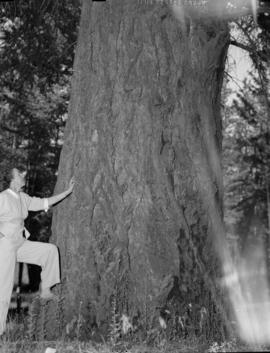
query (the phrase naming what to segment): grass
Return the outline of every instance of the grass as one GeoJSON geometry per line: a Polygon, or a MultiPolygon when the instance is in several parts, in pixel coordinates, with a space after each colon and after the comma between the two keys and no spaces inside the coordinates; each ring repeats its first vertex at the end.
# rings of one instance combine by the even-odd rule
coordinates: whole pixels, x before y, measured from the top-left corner
{"type": "Polygon", "coordinates": [[[25,329],[23,323],[13,322],[9,327],[6,334],[0,338],[0,353],[45,353],[47,348],[52,348],[56,349],[56,353],[198,353],[232,352],[269,351],[266,347],[254,347],[248,346],[236,340],[220,343],[212,342],[211,344],[207,343],[196,337],[184,339],[172,342],[165,340],[164,338],[156,341],[159,342],[152,345],[148,345],[144,342],[136,343],[129,341],[120,340],[117,344],[112,345],[110,341],[102,343],[96,343],[91,341],[85,342],[81,342],[77,340],[72,340],[67,338],[55,341],[32,341],[24,337],[23,333],[25,329]]]}
{"type": "Polygon", "coordinates": [[[186,341],[175,343],[168,343],[163,347],[151,347],[141,344],[130,347],[123,345],[116,348],[106,344],[100,344],[98,345],[91,342],[76,342],[72,341],[68,342],[60,341],[53,341],[31,342],[24,340],[14,342],[0,342],[0,353],[44,353],[48,347],[56,349],[56,353],[117,353],[115,352],[124,353],[185,353],[230,352],[247,352],[254,351],[258,352],[269,351],[268,349],[260,347],[249,347],[242,345],[234,345],[229,342],[219,345],[212,345],[212,347],[208,347],[199,345],[194,342],[186,341]]]}
{"type": "Polygon", "coordinates": [[[114,353],[116,352],[127,353],[186,353],[207,352],[206,347],[198,346],[198,344],[189,341],[176,343],[167,343],[162,347],[152,347],[141,344],[129,347],[129,344],[122,344],[117,347],[113,347],[108,344],[96,344],[92,342],[76,342],[72,341],[68,342],[60,341],[54,341],[32,342],[25,340],[14,342],[5,341],[0,343],[0,353],[45,353],[46,347],[55,348],[57,353],[114,353]]]}
{"type": "MultiPolygon", "coordinates": [[[[60,339],[55,341],[49,341],[43,338],[46,336],[36,334],[36,330],[40,329],[39,325],[34,325],[35,317],[34,312],[30,311],[27,315],[13,315],[10,319],[7,328],[6,333],[0,337],[0,353],[45,353],[47,348],[51,348],[56,349],[56,353],[198,353],[207,353],[230,352],[269,351],[269,347],[258,346],[254,347],[246,345],[235,339],[225,342],[218,343],[216,342],[206,342],[202,337],[190,336],[186,339],[177,337],[173,340],[168,339],[165,331],[159,328],[153,335],[151,329],[147,335],[148,339],[141,339],[131,336],[123,336],[119,324],[119,320],[112,320],[110,336],[106,342],[99,343],[90,340],[84,341],[80,341],[80,319],[75,328],[75,336],[70,336],[66,335],[60,339]],[[151,337],[151,344],[149,344],[149,337],[151,337]]],[[[40,330],[44,333],[44,327],[40,330]]]]}
{"type": "Polygon", "coordinates": [[[135,341],[130,338],[125,340],[121,339],[113,340],[109,338],[107,342],[99,343],[91,341],[84,342],[79,340],[78,337],[72,339],[67,336],[55,341],[40,340],[40,341],[29,339],[28,332],[29,316],[19,316],[13,315],[10,319],[7,328],[6,333],[0,337],[0,353],[45,353],[47,348],[52,348],[56,349],[56,353],[123,353],[179,353],[196,353],[207,352],[207,346],[198,339],[183,339],[178,342],[170,342],[165,339],[163,335],[159,336],[151,345],[142,342],[135,341]]]}

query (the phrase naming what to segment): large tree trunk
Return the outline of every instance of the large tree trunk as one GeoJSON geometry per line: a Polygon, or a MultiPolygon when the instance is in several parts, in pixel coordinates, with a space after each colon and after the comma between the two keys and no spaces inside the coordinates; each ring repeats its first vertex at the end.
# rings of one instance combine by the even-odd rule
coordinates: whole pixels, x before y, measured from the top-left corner
{"type": "MultiPolygon", "coordinates": [[[[123,313],[149,323],[155,315],[155,310],[167,305],[171,311],[183,313],[186,304],[191,303],[198,311],[205,306],[212,329],[220,316],[214,314],[219,308],[215,283],[219,267],[214,245],[214,236],[207,204],[212,202],[221,212],[222,182],[219,155],[221,151],[221,120],[219,112],[220,94],[228,42],[228,29],[225,23],[197,23],[187,18],[180,23],[165,2],[118,0],[96,3],[84,0],[75,63],[69,116],[61,158],[56,192],[63,190],[72,174],[77,179],[73,194],[54,210],[53,231],[61,251],[62,275],[65,279],[66,323],[78,314],[79,307],[88,308],[87,316],[90,323],[102,326],[110,323],[112,301],[116,302],[117,314],[123,313]]],[[[201,321],[194,318],[194,327],[201,321]]]]}

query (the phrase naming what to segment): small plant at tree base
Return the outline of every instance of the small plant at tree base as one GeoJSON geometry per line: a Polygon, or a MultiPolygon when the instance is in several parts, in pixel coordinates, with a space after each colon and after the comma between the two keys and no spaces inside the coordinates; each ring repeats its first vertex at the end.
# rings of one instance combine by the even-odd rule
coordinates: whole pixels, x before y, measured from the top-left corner
{"type": "Polygon", "coordinates": [[[83,302],[81,300],[79,306],[79,311],[77,323],[76,330],[76,338],[78,342],[80,338],[81,329],[84,321],[81,313],[82,306],[83,302]]]}
{"type": "Polygon", "coordinates": [[[121,335],[121,322],[119,316],[119,315],[117,312],[117,306],[116,295],[114,295],[112,301],[111,323],[110,326],[109,339],[112,346],[113,347],[115,347],[121,335]]]}

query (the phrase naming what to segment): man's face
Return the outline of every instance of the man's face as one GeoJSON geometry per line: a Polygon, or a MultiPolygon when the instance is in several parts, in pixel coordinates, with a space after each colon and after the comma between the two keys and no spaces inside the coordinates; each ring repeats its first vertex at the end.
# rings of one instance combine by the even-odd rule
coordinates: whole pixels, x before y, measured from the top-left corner
{"type": "Polygon", "coordinates": [[[14,168],[12,172],[13,176],[13,177],[12,181],[15,182],[18,187],[23,188],[21,187],[25,186],[25,183],[26,171],[20,171],[16,168],[14,168]]]}

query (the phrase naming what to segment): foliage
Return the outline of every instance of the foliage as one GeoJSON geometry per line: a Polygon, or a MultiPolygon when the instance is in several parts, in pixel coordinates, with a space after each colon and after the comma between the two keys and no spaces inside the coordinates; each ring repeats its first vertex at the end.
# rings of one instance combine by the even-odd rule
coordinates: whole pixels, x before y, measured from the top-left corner
{"type": "Polygon", "coordinates": [[[17,4],[1,5],[2,19],[0,24],[3,38],[0,53],[1,62],[0,67],[1,77],[0,84],[1,88],[0,101],[0,121],[2,130],[1,135],[3,153],[8,153],[18,157],[22,154],[28,165],[29,174],[28,179],[28,192],[40,194],[51,192],[54,185],[62,139],[63,128],[67,117],[67,108],[69,96],[69,83],[72,69],[74,46],[76,41],[77,27],[79,15],[79,2],[75,0],[66,2],[58,0],[56,8],[52,9],[52,3],[44,2],[41,7],[34,1],[21,1],[17,4]]]}
{"type": "Polygon", "coordinates": [[[245,80],[243,86],[232,103],[224,110],[224,130],[223,155],[225,190],[225,219],[231,235],[240,234],[240,247],[243,248],[248,237],[260,235],[265,236],[266,231],[269,227],[269,199],[270,155],[269,140],[270,136],[269,125],[269,88],[268,84],[269,72],[269,33],[265,30],[259,30],[252,21],[239,21],[236,23],[238,39],[237,45],[249,51],[254,70],[245,80]]]}
{"type": "MultiPolygon", "coordinates": [[[[63,131],[67,117],[70,83],[80,10],[80,0],[43,1],[42,5],[34,0],[30,1],[22,0],[18,2],[1,3],[0,8],[1,17],[0,26],[1,39],[0,54],[0,139],[1,143],[0,152],[0,190],[4,187],[2,177],[6,169],[13,163],[23,162],[27,165],[28,173],[26,191],[32,195],[43,196],[51,194],[56,180],[59,156],[63,141],[63,131]]],[[[48,225],[51,217],[44,214],[39,228],[42,232],[42,222],[48,225]]],[[[49,236],[48,231],[46,237],[40,235],[45,241],[49,236]]]]}
{"type": "Polygon", "coordinates": [[[268,125],[266,112],[262,108],[262,104],[259,102],[261,97],[257,89],[252,83],[247,81],[242,91],[238,96],[239,100],[235,101],[231,110],[232,114],[229,118],[226,124],[224,147],[224,152],[226,167],[225,177],[226,183],[226,195],[227,207],[238,214],[238,220],[241,220],[243,214],[248,215],[252,210],[260,213],[264,220],[265,226],[267,225],[266,202],[266,194],[269,172],[269,160],[270,158],[268,125]]]}

